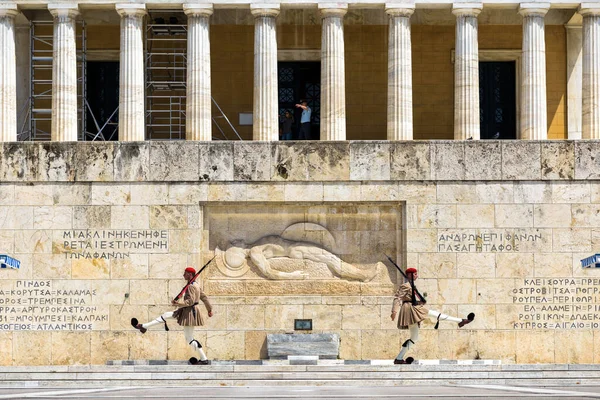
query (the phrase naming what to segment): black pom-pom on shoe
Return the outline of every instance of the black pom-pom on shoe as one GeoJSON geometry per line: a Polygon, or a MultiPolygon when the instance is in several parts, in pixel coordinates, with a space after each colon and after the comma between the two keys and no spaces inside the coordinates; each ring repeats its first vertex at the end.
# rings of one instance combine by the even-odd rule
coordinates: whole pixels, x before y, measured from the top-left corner
{"type": "Polygon", "coordinates": [[[137,319],[138,318],[132,318],[131,321],[131,325],[136,329],[141,330],[139,331],[143,334],[148,330],[142,326],[137,319]]]}
{"type": "Polygon", "coordinates": [[[470,323],[474,320],[475,316],[475,314],[473,313],[469,313],[467,317],[467,319],[464,319],[458,324],[459,328],[470,323]]]}

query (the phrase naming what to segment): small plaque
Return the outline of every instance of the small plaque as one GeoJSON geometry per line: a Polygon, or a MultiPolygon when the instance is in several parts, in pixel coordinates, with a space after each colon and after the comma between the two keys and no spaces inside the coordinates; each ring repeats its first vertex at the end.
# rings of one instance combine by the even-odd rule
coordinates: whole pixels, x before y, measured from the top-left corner
{"type": "Polygon", "coordinates": [[[20,269],[20,261],[13,258],[7,255],[0,255],[0,268],[5,269],[3,268],[16,269],[20,269]]]}
{"type": "Polygon", "coordinates": [[[312,319],[295,319],[294,322],[294,330],[312,330],[312,319]]]}

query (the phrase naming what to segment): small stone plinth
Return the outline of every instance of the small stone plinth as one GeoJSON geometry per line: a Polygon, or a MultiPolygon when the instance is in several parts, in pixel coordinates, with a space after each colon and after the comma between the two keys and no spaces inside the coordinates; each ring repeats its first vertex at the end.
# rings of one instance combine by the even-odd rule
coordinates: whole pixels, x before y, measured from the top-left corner
{"type": "Polygon", "coordinates": [[[267,334],[267,350],[269,359],[286,359],[290,356],[317,356],[321,359],[337,359],[339,354],[339,349],[340,339],[338,334],[326,333],[321,333],[317,334],[267,334]]]}

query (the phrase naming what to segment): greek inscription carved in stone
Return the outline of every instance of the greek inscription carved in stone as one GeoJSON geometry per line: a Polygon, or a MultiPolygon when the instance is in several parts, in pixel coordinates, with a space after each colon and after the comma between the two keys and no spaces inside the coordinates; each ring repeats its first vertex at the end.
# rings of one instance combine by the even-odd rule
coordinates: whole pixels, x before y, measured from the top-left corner
{"type": "Polygon", "coordinates": [[[168,252],[168,230],[70,230],[68,231],[63,231],[61,237],[61,242],[54,245],[55,253],[64,253],[66,258],[73,259],[85,258],[86,259],[118,259],[129,258],[131,253],[164,253],[168,252]]]}
{"type": "Polygon", "coordinates": [[[538,230],[523,230],[519,231],[503,230],[484,230],[459,229],[455,230],[443,230],[438,234],[437,249],[440,252],[519,252],[524,251],[525,245],[531,246],[544,241],[544,233],[538,230]]]}

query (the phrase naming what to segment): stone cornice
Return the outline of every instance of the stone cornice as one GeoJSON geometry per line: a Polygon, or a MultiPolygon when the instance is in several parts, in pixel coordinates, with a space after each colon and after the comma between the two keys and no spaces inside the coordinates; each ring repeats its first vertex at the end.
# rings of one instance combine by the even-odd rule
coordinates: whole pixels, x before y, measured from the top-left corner
{"type": "Polygon", "coordinates": [[[16,17],[19,13],[18,7],[14,4],[4,3],[0,3],[0,17],[16,17]]]}
{"type": "Polygon", "coordinates": [[[123,3],[125,4],[115,4],[115,8],[121,17],[127,16],[143,16],[147,13],[145,4],[131,3],[127,3],[129,4],[123,3]]]}
{"type": "Polygon", "coordinates": [[[189,16],[203,16],[210,17],[213,13],[213,4],[184,4],[183,9],[184,13],[189,16]]]}
{"type": "Polygon", "coordinates": [[[550,9],[551,3],[520,3],[518,12],[524,17],[537,16],[544,17],[550,9]]]}
{"type": "Polygon", "coordinates": [[[79,15],[79,10],[77,4],[67,3],[49,3],[48,8],[49,12],[55,17],[75,17],[79,15]]]}

